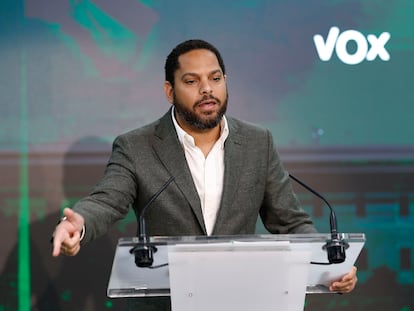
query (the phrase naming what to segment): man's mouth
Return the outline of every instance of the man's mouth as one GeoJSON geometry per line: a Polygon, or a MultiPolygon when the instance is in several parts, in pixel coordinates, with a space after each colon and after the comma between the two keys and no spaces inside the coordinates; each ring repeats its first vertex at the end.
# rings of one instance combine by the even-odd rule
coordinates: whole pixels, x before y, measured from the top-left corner
{"type": "Polygon", "coordinates": [[[203,110],[209,110],[213,108],[218,104],[217,100],[216,100],[212,98],[210,98],[202,100],[196,104],[196,106],[203,110]]]}
{"type": "Polygon", "coordinates": [[[204,101],[197,105],[197,106],[201,111],[202,112],[209,113],[213,112],[212,111],[216,106],[216,102],[214,101],[208,100],[210,101],[204,101]]]}
{"type": "Polygon", "coordinates": [[[206,100],[208,101],[203,101],[200,103],[198,104],[201,106],[211,106],[216,104],[216,101],[212,100],[206,100]]]}

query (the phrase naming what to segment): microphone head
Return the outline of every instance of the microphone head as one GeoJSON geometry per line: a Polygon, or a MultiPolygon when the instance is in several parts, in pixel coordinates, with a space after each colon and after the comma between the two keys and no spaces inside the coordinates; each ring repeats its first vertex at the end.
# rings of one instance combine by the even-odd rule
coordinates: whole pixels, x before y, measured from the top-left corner
{"type": "Polygon", "coordinates": [[[139,245],[134,248],[133,251],[135,258],[135,263],[137,267],[151,267],[153,264],[154,259],[153,254],[153,253],[157,251],[156,247],[152,245],[149,245],[145,243],[146,244],[139,245]]]}

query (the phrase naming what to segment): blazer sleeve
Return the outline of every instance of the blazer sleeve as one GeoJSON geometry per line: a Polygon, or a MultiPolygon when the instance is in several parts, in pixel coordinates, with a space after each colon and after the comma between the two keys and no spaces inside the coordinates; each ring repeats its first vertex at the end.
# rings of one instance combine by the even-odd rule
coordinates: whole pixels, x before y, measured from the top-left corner
{"type": "Polygon", "coordinates": [[[127,139],[120,135],[114,140],[112,153],[105,170],[104,175],[97,185],[95,186],[90,194],[76,203],[72,209],[83,216],[85,220],[85,235],[81,243],[85,243],[96,238],[106,233],[115,222],[125,217],[129,210],[130,206],[135,199],[137,191],[136,177],[134,171],[134,162],[132,158],[132,152],[127,139]]]}

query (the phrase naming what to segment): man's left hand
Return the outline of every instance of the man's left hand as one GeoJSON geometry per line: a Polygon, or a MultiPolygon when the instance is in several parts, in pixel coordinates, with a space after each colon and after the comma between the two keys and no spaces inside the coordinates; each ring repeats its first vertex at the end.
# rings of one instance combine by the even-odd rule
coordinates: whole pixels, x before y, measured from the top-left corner
{"type": "Polygon", "coordinates": [[[352,291],[355,287],[358,280],[357,277],[356,272],[357,274],[357,268],[352,266],[352,270],[344,276],[343,276],[341,280],[333,282],[330,286],[329,289],[331,291],[341,293],[348,293],[352,291]]]}

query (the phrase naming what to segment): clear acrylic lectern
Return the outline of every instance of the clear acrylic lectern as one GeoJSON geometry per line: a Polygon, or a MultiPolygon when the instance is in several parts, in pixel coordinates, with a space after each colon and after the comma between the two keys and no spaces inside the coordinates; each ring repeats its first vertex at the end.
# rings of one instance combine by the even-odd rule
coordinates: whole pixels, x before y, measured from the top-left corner
{"type": "Polygon", "coordinates": [[[341,235],[349,245],[346,251],[346,259],[343,263],[327,265],[319,264],[328,262],[324,246],[331,234],[252,235],[246,236],[212,236],[150,237],[150,243],[156,247],[153,266],[149,268],[136,267],[134,255],[129,251],[138,244],[138,238],[120,238],[114,258],[107,293],[109,298],[129,297],[171,296],[172,311],[235,310],[239,311],[250,310],[281,310],[298,311],[303,310],[305,293],[329,293],[328,285],[350,271],[365,243],[365,235],[361,233],[349,233],[341,235]]]}

